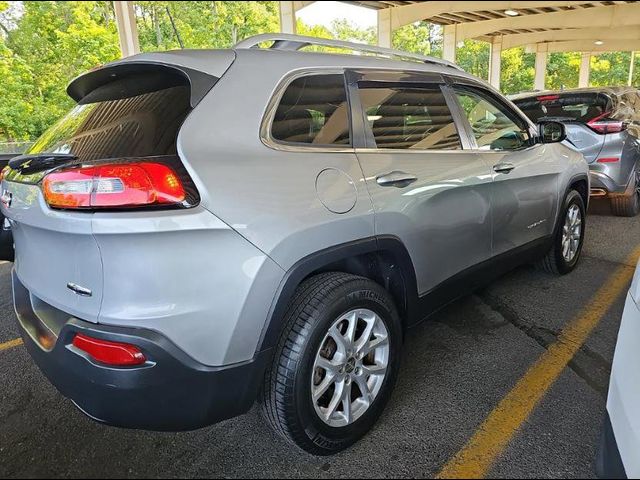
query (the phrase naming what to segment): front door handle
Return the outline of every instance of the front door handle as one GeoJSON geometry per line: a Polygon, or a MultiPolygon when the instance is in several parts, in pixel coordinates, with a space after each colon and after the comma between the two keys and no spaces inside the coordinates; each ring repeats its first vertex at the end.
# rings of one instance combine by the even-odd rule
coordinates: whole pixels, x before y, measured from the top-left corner
{"type": "Polygon", "coordinates": [[[403,188],[409,185],[417,180],[416,176],[400,171],[394,171],[381,175],[376,178],[377,183],[381,186],[391,186],[399,188],[403,188]]]}
{"type": "Polygon", "coordinates": [[[515,167],[515,165],[511,163],[506,162],[502,162],[495,165],[494,164],[493,170],[498,173],[502,173],[507,174],[511,172],[515,167]]]}

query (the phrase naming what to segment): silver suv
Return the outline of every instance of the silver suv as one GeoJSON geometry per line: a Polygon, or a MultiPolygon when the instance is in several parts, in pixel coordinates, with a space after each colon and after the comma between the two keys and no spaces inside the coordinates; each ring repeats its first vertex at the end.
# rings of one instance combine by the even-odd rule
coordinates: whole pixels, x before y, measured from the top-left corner
{"type": "Polygon", "coordinates": [[[538,92],[534,94],[524,94],[513,97],[514,102],[532,121],[553,120],[565,123],[567,132],[566,143],[582,153],[589,164],[591,183],[591,196],[609,198],[614,215],[622,216],[636,216],[640,211],[640,91],[632,87],[603,87],[556,91],[538,92]]]}
{"type": "Polygon", "coordinates": [[[246,412],[258,398],[268,420],[282,436],[313,454],[330,454],[350,446],[370,429],[386,405],[398,374],[403,338],[410,328],[446,304],[517,265],[534,260],[552,272],[567,273],[575,267],[582,247],[589,188],[588,169],[582,155],[561,144],[565,127],[552,121],[535,126],[507,99],[456,66],[437,59],[355,44],[284,35],[249,38],[230,50],[168,52],[137,55],[96,69],[72,81],[67,91],[79,104],[2,173],[2,213],[8,217],[15,243],[14,302],[26,348],[52,383],[90,417],[112,425],[157,430],[193,429],[246,412]],[[298,51],[320,42],[335,53],[298,51]],[[357,50],[360,55],[336,54],[341,50],[357,50]]]}

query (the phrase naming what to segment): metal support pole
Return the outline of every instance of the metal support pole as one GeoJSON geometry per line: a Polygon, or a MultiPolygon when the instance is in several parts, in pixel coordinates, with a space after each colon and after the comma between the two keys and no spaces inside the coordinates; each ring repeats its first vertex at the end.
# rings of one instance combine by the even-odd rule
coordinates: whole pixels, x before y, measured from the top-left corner
{"type": "Polygon", "coordinates": [[[393,36],[391,21],[391,8],[383,9],[377,11],[377,18],[378,46],[389,48],[392,48],[392,34],[393,36]]]}
{"type": "Polygon", "coordinates": [[[456,54],[457,41],[456,34],[456,25],[445,25],[443,31],[443,59],[448,61],[455,62],[456,54]]]}
{"type": "Polygon", "coordinates": [[[538,45],[536,50],[535,65],[534,90],[545,90],[545,84],[547,65],[547,50],[546,45],[538,45]]]}
{"type": "Polygon", "coordinates": [[[280,27],[282,33],[295,34],[296,32],[296,18],[294,2],[292,1],[279,1],[280,9],[280,27]]]}
{"type": "Polygon", "coordinates": [[[579,77],[579,88],[589,87],[590,67],[591,52],[582,52],[581,62],[580,66],[579,77]]]}
{"type": "Polygon", "coordinates": [[[502,37],[496,37],[491,44],[491,48],[489,70],[489,83],[495,88],[499,90],[500,88],[501,61],[502,41],[502,37]]]}
{"type": "Polygon", "coordinates": [[[123,58],[136,54],[140,52],[138,33],[134,9],[133,2],[129,1],[113,1],[114,5],[117,29],[118,30],[121,52],[123,58]]]}

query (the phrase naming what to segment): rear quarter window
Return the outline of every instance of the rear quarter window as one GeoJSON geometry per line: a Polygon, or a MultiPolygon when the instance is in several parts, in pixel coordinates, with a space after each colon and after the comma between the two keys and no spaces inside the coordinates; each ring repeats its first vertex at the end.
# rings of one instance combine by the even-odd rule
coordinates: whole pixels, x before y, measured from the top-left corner
{"type": "Polygon", "coordinates": [[[277,106],[271,126],[270,134],[272,139],[279,142],[304,146],[340,146],[345,147],[351,145],[349,113],[344,77],[340,74],[320,74],[306,76],[295,79],[287,86],[277,106]]]}

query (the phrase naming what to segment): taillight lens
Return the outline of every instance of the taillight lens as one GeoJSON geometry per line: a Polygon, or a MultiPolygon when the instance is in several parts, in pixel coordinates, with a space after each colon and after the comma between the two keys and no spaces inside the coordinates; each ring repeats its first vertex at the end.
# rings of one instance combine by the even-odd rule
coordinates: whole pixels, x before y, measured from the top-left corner
{"type": "Polygon", "coordinates": [[[619,162],[620,158],[618,157],[600,157],[602,158],[598,158],[597,162],[600,163],[614,163],[619,162]]]}
{"type": "Polygon", "coordinates": [[[536,97],[537,100],[541,102],[545,102],[554,101],[559,99],[559,95],[555,94],[550,94],[552,95],[544,95],[536,97]]]}
{"type": "Polygon", "coordinates": [[[56,208],[78,209],[95,208],[124,208],[157,205],[176,205],[184,202],[186,195],[184,186],[178,175],[167,165],[151,162],[139,162],[71,167],[50,173],[43,179],[43,189],[45,198],[49,206],[56,208]]]}
{"type": "Polygon", "coordinates": [[[622,121],[607,118],[612,112],[606,112],[598,116],[587,122],[587,124],[591,129],[600,134],[615,133],[621,132],[626,129],[626,124],[622,121]]]}
{"type": "Polygon", "coordinates": [[[73,340],[73,346],[85,352],[93,359],[100,363],[115,366],[132,366],[141,365],[146,362],[146,358],[139,348],[130,344],[103,340],[91,337],[81,334],[77,334],[73,340]]]}

